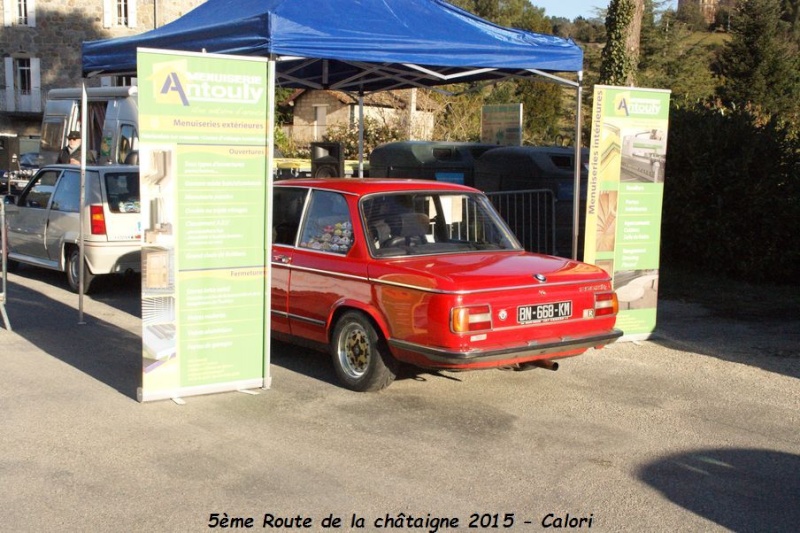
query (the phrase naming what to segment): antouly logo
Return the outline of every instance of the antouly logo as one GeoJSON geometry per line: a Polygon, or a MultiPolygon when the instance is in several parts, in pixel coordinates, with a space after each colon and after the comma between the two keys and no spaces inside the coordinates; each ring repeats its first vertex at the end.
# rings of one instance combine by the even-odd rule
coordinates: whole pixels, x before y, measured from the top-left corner
{"type": "Polygon", "coordinates": [[[195,102],[227,104],[258,104],[265,95],[265,82],[263,77],[259,75],[236,74],[207,71],[203,69],[190,70],[186,60],[154,63],[152,76],[155,102],[159,104],[189,106],[195,102]]]}
{"type": "Polygon", "coordinates": [[[187,98],[178,74],[175,72],[170,72],[166,77],[161,89],[160,94],[162,96],[168,96],[174,92],[180,99],[182,105],[189,106],[189,102],[187,98]]]}
{"type": "Polygon", "coordinates": [[[627,117],[632,116],[648,116],[646,117],[658,116],[661,112],[661,100],[656,98],[636,97],[632,97],[630,92],[624,92],[616,95],[614,99],[614,115],[627,117]]]}

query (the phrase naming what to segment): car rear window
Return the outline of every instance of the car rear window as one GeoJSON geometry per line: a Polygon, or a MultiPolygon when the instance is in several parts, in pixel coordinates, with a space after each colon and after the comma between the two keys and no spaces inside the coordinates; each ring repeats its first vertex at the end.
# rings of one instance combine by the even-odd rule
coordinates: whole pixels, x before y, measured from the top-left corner
{"type": "Polygon", "coordinates": [[[105,181],[109,211],[116,213],[140,213],[140,207],[139,176],[135,173],[109,173],[105,175],[105,181]]]}
{"type": "Polygon", "coordinates": [[[373,194],[362,200],[361,206],[368,234],[371,253],[376,257],[392,257],[400,255],[460,253],[480,252],[490,250],[520,250],[519,244],[485,196],[474,194],[420,192],[373,194]]]}

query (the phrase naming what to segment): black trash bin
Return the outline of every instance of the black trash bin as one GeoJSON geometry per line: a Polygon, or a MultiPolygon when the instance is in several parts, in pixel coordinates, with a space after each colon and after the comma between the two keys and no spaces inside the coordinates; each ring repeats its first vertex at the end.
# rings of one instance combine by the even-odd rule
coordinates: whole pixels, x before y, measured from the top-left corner
{"type": "Polygon", "coordinates": [[[369,159],[370,177],[389,177],[427,179],[474,186],[474,166],[477,159],[488,151],[498,148],[496,145],[461,142],[431,141],[400,141],[383,144],[377,147],[371,152],[369,159]]]}
{"type": "MultiPolygon", "coordinates": [[[[535,190],[550,190],[555,200],[555,254],[565,257],[570,257],[572,253],[574,178],[574,148],[555,146],[523,146],[521,147],[500,147],[482,154],[476,161],[474,167],[474,186],[487,193],[535,190]]],[[[587,166],[589,153],[588,148],[582,149],[580,214],[578,252],[582,255],[585,214],[586,190],[588,174],[587,166]]]]}

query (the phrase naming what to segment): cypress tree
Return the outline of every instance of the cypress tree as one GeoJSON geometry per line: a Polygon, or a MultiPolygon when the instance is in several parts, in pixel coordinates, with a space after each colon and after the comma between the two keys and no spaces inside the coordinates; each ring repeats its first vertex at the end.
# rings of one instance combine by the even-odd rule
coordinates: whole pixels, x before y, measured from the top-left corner
{"type": "Polygon", "coordinates": [[[797,42],[791,37],[791,25],[781,19],[783,13],[779,0],[742,0],[731,21],[732,38],[723,48],[714,68],[722,81],[716,92],[725,104],[740,107],[748,106],[758,108],[763,113],[769,115],[786,115],[787,120],[798,115],[800,92],[800,65],[797,42]]]}

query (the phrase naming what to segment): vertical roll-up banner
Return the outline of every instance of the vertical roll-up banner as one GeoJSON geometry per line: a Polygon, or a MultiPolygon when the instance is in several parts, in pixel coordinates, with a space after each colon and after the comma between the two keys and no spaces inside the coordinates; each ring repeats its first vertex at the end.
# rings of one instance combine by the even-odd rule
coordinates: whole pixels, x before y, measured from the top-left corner
{"type": "Polygon", "coordinates": [[[138,50],[140,196],[143,231],[142,258],[142,322],[143,366],[139,402],[234,390],[261,388],[268,380],[268,359],[265,355],[269,318],[265,305],[268,286],[266,254],[270,235],[265,230],[270,191],[267,168],[269,95],[267,88],[268,64],[266,59],[142,49],[138,50]]]}
{"type": "Polygon", "coordinates": [[[585,236],[584,261],[600,266],[612,276],[620,304],[617,326],[624,332],[623,340],[639,340],[648,338],[656,328],[661,218],[666,156],[670,92],[666,90],[603,86],[595,86],[593,101],[585,236]]]}

